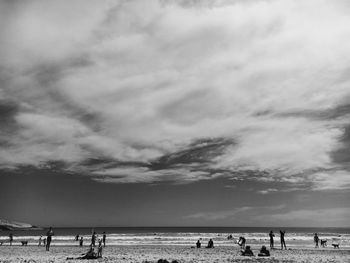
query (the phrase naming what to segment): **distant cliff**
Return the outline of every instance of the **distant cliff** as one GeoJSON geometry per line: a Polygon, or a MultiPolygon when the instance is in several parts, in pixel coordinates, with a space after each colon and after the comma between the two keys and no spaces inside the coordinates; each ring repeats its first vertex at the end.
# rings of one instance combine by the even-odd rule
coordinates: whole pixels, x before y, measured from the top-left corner
{"type": "Polygon", "coordinates": [[[0,230],[6,231],[19,230],[38,230],[42,228],[35,226],[34,226],[27,223],[23,223],[19,222],[10,221],[2,219],[0,219],[0,230]]]}

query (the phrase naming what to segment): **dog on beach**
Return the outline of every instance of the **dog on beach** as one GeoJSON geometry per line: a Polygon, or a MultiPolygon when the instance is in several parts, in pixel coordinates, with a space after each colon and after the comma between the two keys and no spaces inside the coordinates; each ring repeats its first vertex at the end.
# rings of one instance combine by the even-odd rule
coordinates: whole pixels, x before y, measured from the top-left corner
{"type": "Polygon", "coordinates": [[[326,239],[324,240],[321,239],[320,242],[321,246],[323,247],[327,246],[327,240],[326,239]]]}
{"type": "Polygon", "coordinates": [[[333,249],[338,248],[339,250],[339,244],[334,243],[331,245],[335,248],[333,249]]]}
{"type": "Polygon", "coordinates": [[[21,241],[22,246],[27,246],[28,242],[29,241],[21,241]]]}

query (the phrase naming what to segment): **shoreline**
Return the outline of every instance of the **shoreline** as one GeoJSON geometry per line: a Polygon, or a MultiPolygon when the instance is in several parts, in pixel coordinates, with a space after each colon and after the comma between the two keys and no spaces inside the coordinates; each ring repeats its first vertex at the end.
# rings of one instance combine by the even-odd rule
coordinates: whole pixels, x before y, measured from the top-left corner
{"type": "MultiPolygon", "coordinates": [[[[342,263],[350,261],[350,249],[331,249],[333,248],[319,249],[300,248],[283,250],[277,249],[270,250],[272,256],[268,257],[257,257],[260,247],[251,246],[255,256],[251,257],[240,256],[240,250],[238,246],[224,247],[216,247],[212,249],[201,248],[201,249],[179,246],[132,245],[118,246],[112,246],[107,246],[103,250],[103,258],[93,262],[118,262],[122,263],[139,262],[157,262],[159,259],[176,260],[180,263],[197,263],[206,262],[210,263],[221,262],[310,262],[314,263],[319,262],[338,262],[342,263]]],[[[69,257],[77,257],[86,252],[89,247],[69,246],[52,246],[50,251],[45,251],[45,247],[31,246],[0,246],[0,262],[12,263],[19,262],[54,262],[81,262],[81,260],[74,259],[70,260],[65,260],[69,257]]]]}

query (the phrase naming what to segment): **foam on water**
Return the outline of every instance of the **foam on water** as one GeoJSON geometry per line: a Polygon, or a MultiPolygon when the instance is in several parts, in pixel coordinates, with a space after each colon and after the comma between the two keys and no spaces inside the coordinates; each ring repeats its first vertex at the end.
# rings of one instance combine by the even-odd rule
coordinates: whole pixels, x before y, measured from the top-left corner
{"type": "MultiPolygon", "coordinates": [[[[186,232],[165,232],[161,231],[157,232],[157,229],[152,229],[153,231],[134,231],[106,231],[107,235],[107,244],[119,246],[128,245],[183,246],[194,246],[197,240],[200,239],[204,247],[209,239],[213,239],[215,246],[234,246],[237,240],[240,236],[244,236],[247,240],[247,244],[254,245],[269,245],[268,231],[262,232],[243,231],[227,232],[202,232],[198,231],[186,232]],[[232,239],[226,238],[232,234],[232,239]]],[[[84,240],[84,245],[89,245],[91,238],[91,234],[88,234],[86,230],[74,229],[70,231],[68,230],[63,231],[61,230],[55,231],[56,235],[53,237],[52,246],[78,246],[79,242],[75,240],[75,235],[81,231],[81,236],[84,240]]],[[[287,232],[285,238],[288,247],[294,247],[298,246],[307,247],[314,247],[313,238],[314,232],[307,230],[304,232],[299,231],[291,232],[287,232]]],[[[348,230],[338,231],[328,231],[318,232],[320,239],[328,239],[328,247],[333,243],[338,243],[343,247],[350,247],[350,234],[348,230]]],[[[14,233],[14,239],[13,244],[20,244],[20,241],[28,240],[28,245],[38,245],[39,237],[45,238],[45,232],[18,232],[14,233]]],[[[4,242],[3,245],[8,245],[8,232],[0,232],[0,242],[4,242]]],[[[275,230],[275,246],[278,247],[279,243],[279,233],[275,230]]],[[[97,230],[98,238],[102,238],[102,231],[97,230]]]]}

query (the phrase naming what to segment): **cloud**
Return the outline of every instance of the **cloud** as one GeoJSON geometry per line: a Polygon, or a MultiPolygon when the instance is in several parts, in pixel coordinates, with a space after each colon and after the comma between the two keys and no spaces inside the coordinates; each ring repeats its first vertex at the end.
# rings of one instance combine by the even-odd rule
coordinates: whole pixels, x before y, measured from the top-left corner
{"type": "Polygon", "coordinates": [[[349,215],[350,217],[350,209],[345,207],[343,208],[314,209],[306,210],[308,209],[295,210],[281,213],[277,213],[268,215],[257,215],[256,220],[260,220],[269,221],[271,225],[279,225],[302,226],[311,226],[309,225],[327,227],[331,225],[335,225],[345,227],[349,225],[348,220],[349,215]],[[317,223],[315,224],[315,219],[317,223]]]}
{"type": "Polygon", "coordinates": [[[304,183],[314,182],[313,190],[342,189],[347,186],[347,170],[343,137],[349,124],[349,60],[350,50],[346,44],[350,30],[346,25],[350,22],[347,13],[349,6],[344,2],[310,1],[306,2],[284,1],[210,1],[173,2],[153,1],[145,3],[138,1],[122,1],[115,3],[108,1],[59,1],[47,2],[38,0],[30,3],[8,2],[1,3],[3,32],[4,40],[1,45],[0,79],[1,83],[0,100],[15,107],[6,116],[6,133],[0,133],[0,142],[7,139],[7,148],[0,151],[0,167],[13,168],[23,165],[39,166],[53,161],[63,161],[69,171],[89,174],[96,181],[121,183],[163,181],[189,182],[214,178],[220,176],[245,178],[255,174],[258,180],[271,180],[304,183]],[[86,164],[93,158],[108,160],[107,164],[91,166],[86,164]],[[333,178],[330,171],[338,171],[333,178]]]}
{"type": "Polygon", "coordinates": [[[310,175],[310,180],[315,183],[314,184],[313,189],[316,190],[346,190],[350,189],[350,180],[349,171],[344,171],[340,170],[338,171],[334,171],[320,172],[310,175]]]}
{"type": "Polygon", "coordinates": [[[282,205],[274,206],[248,206],[238,207],[231,210],[226,210],[211,212],[203,212],[195,213],[190,215],[184,216],[184,219],[199,219],[203,220],[214,221],[239,217],[261,213],[263,211],[269,211],[269,212],[282,209],[286,207],[283,203],[282,205]]]}
{"type": "Polygon", "coordinates": [[[258,193],[263,194],[267,194],[275,192],[278,192],[278,189],[273,188],[269,188],[264,190],[259,190],[258,193]]]}

